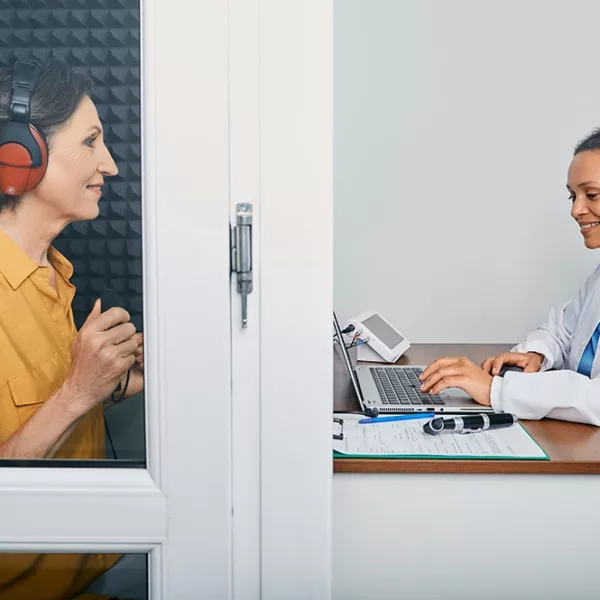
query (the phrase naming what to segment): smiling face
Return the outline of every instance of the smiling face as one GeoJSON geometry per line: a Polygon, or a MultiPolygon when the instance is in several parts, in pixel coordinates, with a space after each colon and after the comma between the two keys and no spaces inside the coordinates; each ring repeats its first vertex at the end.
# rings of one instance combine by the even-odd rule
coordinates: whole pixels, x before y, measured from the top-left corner
{"type": "Polygon", "coordinates": [[[572,203],[571,214],[578,224],[586,246],[591,249],[600,248],[600,150],[586,150],[575,155],[569,168],[567,185],[572,203]]]}
{"type": "Polygon", "coordinates": [[[98,205],[105,177],[118,174],[118,169],[104,143],[102,128],[95,105],[89,97],[85,96],[72,116],[51,136],[48,166],[46,173],[40,184],[28,194],[34,195],[53,220],[68,222],[95,219],[99,213],[98,205]]]}

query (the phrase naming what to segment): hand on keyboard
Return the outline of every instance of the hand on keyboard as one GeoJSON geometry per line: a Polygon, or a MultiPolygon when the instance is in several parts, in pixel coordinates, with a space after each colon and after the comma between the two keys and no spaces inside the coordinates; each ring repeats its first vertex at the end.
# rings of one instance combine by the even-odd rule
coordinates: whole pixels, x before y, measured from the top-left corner
{"type": "Polygon", "coordinates": [[[448,388],[456,387],[461,389],[467,393],[480,404],[488,406],[491,404],[490,393],[493,378],[470,360],[464,357],[446,357],[434,361],[423,373],[419,378],[423,384],[420,390],[425,393],[436,394],[448,388]]]}
{"type": "Polygon", "coordinates": [[[419,380],[422,370],[417,367],[406,367],[402,368],[388,367],[373,367],[370,370],[379,394],[383,404],[394,405],[423,405],[427,406],[444,405],[445,403],[443,399],[436,395],[424,393],[420,391],[421,383],[419,380]]]}

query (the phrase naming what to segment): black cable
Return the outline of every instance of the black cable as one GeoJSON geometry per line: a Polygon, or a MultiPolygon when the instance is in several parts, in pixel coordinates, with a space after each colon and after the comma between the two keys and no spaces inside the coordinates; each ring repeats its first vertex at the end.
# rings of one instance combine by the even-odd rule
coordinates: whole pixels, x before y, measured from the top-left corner
{"type": "Polygon", "coordinates": [[[354,347],[356,347],[365,343],[367,343],[358,338],[357,340],[353,342],[348,346],[346,347],[348,350],[354,347]]]}
{"type": "Polygon", "coordinates": [[[104,414],[104,419],[105,429],[110,446],[111,446],[113,457],[116,461],[118,459],[114,446],[106,418],[104,414]]]}
{"type": "MultiPolygon", "coordinates": [[[[365,342],[359,338],[357,340],[353,342],[348,346],[345,345],[346,350],[348,350],[359,345],[366,343],[367,342],[365,342]]],[[[333,334],[333,338],[334,342],[335,343],[337,336],[337,334],[333,334]]],[[[339,344],[339,340],[337,340],[338,342],[339,344]]]]}
{"type": "Polygon", "coordinates": [[[121,385],[119,381],[119,384],[115,391],[111,394],[111,398],[114,403],[118,403],[119,402],[123,399],[128,388],[131,372],[131,367],[127,372],[125,384],[121,393],[118,399],[115,396],[115,392],[119,392],[120,388],[121,385]]]}
{"type": "MultiPolygon", "coordinates": [[[[114,403],[117,403],[121,401],[127,391],[130,379],[131,371],[131,367],[127,372],[125,384],[121,393],[118,399],[116,398],[115,393],[119,391],[121,386],[120,382],[115,391],[111,394],[111,398],[114,403]]],[[[104,414],[104,421],[106,434],[112,451],[113,457],[116,461],[118,458],[114,446],[108,425],[104,414]]]]}
{"type": "MultiPolygon", "coordinates": [[[[355,326],[352,324],[341,330],[342,335],[343,334],[347,334],[355,330],[355,326]]],[[[336,338],[337,334],[335,332],[333,335],[333,338],[336,338]]]]}

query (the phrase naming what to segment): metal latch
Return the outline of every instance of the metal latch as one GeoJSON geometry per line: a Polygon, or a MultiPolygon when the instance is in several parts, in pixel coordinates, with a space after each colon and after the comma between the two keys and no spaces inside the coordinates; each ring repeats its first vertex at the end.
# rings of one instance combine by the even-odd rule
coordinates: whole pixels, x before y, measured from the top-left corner
{"type": "Polygon", "coordinates": [[[231,235],[231,271],[237,273],[237,291],[241,294],[242,310],[242,327],[247,328],[247,295],[252,292],[252,236],[252,204],[246,203],[238,203],[236,206],[236,226],[232,228],[231,235]]]}

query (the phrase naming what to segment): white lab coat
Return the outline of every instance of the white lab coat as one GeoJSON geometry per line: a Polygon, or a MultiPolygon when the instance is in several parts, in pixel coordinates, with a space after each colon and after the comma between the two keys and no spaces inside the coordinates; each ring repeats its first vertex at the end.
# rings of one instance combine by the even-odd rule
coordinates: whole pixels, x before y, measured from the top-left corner
{"type": "Polygon", "coordinates": [[[494,409],[512,413],[523,419],[538,419],[549,417],[563,420],[587,423],[600,426],[600,349],[595,355],[590,378],[575,371],[592,334],[600,321],[600,264],[572,300],[550,312],[548,322],[527,336],[526,340],[513,348],[514,352],[538,351],[546,357],[542,365],[542,371],[534,373],[507,372],[504,377],[494,377],[491,389],[491,404],[494,409]]]}

